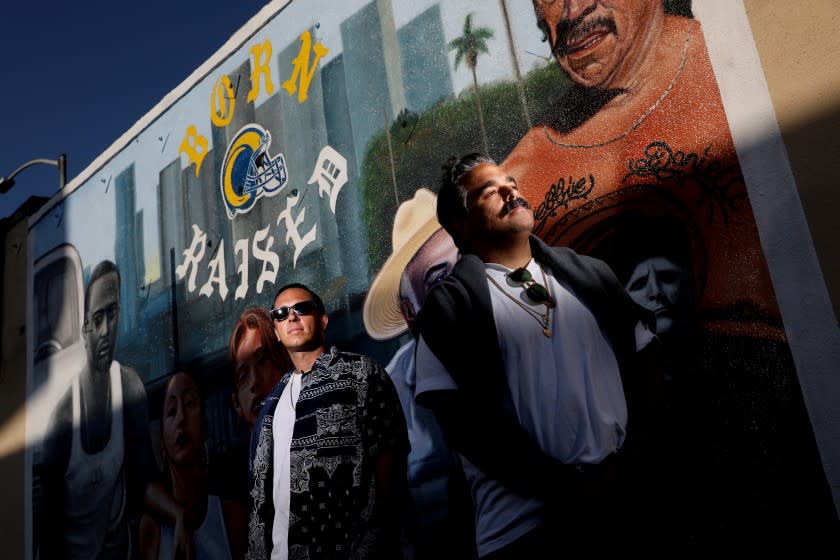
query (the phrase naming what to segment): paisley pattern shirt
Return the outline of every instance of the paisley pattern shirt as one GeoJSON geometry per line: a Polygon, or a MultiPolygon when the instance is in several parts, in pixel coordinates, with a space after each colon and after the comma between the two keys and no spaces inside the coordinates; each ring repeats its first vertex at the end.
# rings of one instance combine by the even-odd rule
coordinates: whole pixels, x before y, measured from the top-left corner
{"type": "MultiPolygon", "coordinates": [[[[296,418],[290,449],[290,478],[289,559],[311,559],[378,558],[377,547],[383,537],[379,521],[374,515],[376,458],[383,451],[405,456],[409,447],[405,422],[396,391],[384,368],[368,356],[344,352],[332,347],[318,358],[310,371],[303,375],[300,395],[295,405],[296,418]]],[[[268,559],[272,551],[271,534],[274,510],[272,502],[273,442],[272,426],[277,406],[292,406],[291,401],[279,399],[293,372],[289,371],[264,402],[252,436],[250,463],[252,509],[249,520],[248,559],[268,559]]]]}

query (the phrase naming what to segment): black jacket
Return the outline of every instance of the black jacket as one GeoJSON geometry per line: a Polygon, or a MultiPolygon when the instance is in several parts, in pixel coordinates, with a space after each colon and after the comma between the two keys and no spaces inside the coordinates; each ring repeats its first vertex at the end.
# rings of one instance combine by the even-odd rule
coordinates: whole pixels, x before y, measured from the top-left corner
{"type": "MultiPolygon", "coordinates": [[[[421,335],[437,358],[442,362],[458,387],[457,391],[426,392],[418,397],[418,403],[433,409],[450,444],[486,474],[521,493],[543,497],[561,482],[559,472],[570,472],[569,467],[544,454],[512,414],[504,380],[505,370],[496,332],[484,262],[474,254],[462,255],[450,276],[430,292],[418,318],[421,335]]],[[[634,303],[605,262],[577,254],[569,248],[549,247],[533,234],[530,238],[533,257],[545,266],[587,306],[607,335],[617,358],[628,407],[627,446],[646,406],[647,372],[640,372],[635,343],[635,326],[641,320],[652,326],[655,320],[651,313],[634,303]]]]}

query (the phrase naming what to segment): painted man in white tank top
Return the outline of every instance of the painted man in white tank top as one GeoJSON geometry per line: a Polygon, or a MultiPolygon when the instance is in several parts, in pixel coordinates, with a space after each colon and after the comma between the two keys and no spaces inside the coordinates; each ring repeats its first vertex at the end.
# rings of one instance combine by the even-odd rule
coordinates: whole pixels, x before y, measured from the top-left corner
{"type": "Polygon", "coordinates": [[[84,336],[88,363],[75,378],[53,413],[44,445],[44,462],[42,480],[42,518],[39,523],[38,553],[41,559],[102,558],[128,558],[133,548],[128,520],[139,513],[142,500],[163,518],[176,523],[179,543],[191,526],[182,509],[158,483],[149,483],[156,469],[150,441],[145,387],[136,372],[113,359],[119,322],[119,272],[111,261],[102,261],[92,272],[85,294],[84,336]]]}

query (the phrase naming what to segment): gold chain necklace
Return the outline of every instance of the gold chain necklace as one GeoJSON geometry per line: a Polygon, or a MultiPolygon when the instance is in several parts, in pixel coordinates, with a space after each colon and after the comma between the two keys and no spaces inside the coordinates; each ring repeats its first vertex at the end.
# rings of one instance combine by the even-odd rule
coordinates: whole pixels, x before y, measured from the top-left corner
{"type": "MultiPolygon", "coordinates": [[[[545,305],[546,309],[545,313],[539,313],[523,303],[509,293],[499,284],[492,277],[488,272],[487,274],[488,278],[501,292],[524,310],[543,327],[543,334],[547,337],[551,337],[552,333],[550,326],[550,317],[551,307],[546,301],[545,305]]],[[[550,286],[547,281],[544,271],[541,265],[537,263],[541,273],[547,291],[549,296],[549,301],[551,301],[551,295],[550,286]]]]}
{"type": "Polygon", "coordinates": [[[599,148],[620,140],[624,138],[631,132],[640,126],[661,103],[668,95],[676,84],[680,75],[683,71],[687,60],[687,54],[692,36],[693,30],[689,30],[685,40],[680,63],[670,83],[656,101],[644,111],[640,117],[635,121],[622,133],[610,139],[594,144],[580,144],[564,143],[552,137],[552,133],[547,125],[543,125],[544,134],[549,141],[556,146],[560,147],[575,148],[599,148]]]}

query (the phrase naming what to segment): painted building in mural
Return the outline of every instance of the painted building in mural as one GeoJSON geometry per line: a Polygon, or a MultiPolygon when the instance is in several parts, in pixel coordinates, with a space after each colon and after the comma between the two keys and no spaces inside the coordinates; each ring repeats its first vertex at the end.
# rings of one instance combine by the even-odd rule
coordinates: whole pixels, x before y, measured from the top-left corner
{"type": "MultiPolygon", "coordinates": [[[[835,514],[800,386],[740,157],[704,35],[705,25],[690,2],[619,2],[612,19],[584,32],[565,22],[564,2],[424,0],[294,1],[278,5],[170,104],[146,118],[144,125],[35,218],[30,231],[31,269],[27,430],[28,556],[35,558],[108,547],[120,551],[136,545],[150,481],[163,478],[166,462],[162,399],[169,380],[178,371],[189,371],[201,386],[210,488],[221,500],[246,503],[248,426],[231,403],[234,383],[228,356],[231,329],[246,307],[269,307],[279,286],[302,281],[322,295],[330,315],[330,342],[378,358],[410,394],[412,334],[400,311],[399,277],[411,256],[438,229],[432,212],[440,165],[449,155],[485,152],[513,174],[535,210],[539,237],[606,260],[637,302],[658,313],[669,402],[662,428],[674,462],[663,465],[663,478],[681,492],[670,508],[704,528],[703,515],[728,532],[746,518],[774,523],[805,507],[818,521],[835,514]],[[102,519],[72,503],[88,483],[101,488],[90,502],[112,512],[102,519]],[[88,373],[104,359],[111,391],[88,392],[88,373]],[[609,49],[609,56],[575,56],[595,32],[609,49]],[[385,275],[392,278],[389,290],[377,288],[385,275]],[[109,343],[99,342],[100,324],[109,334],[109,343]]],[[[428,496],[416,490],[454,467],[445,444],[432,427],[412,435],[417,509],[428,496]]],[[[238,535],[226,535],[234,551],[238,535]]]]}

